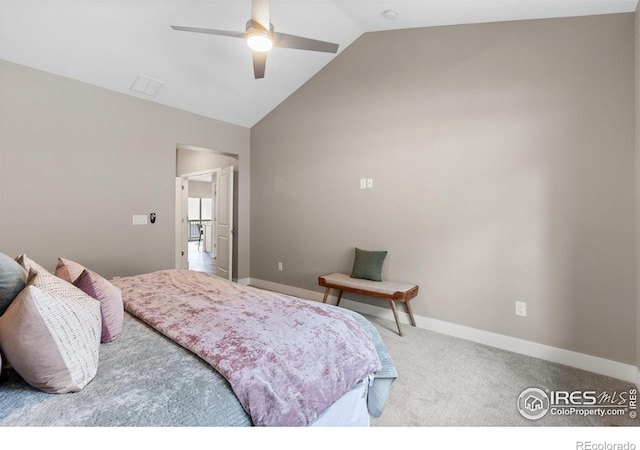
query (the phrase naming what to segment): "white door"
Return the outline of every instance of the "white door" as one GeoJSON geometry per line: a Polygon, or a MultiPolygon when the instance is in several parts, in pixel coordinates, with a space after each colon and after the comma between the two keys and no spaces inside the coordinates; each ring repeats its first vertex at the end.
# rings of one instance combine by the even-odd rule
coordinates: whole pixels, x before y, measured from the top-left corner
{"type": "Polygon", "coordinates": [[[234,167],[230,166],[222,169],[218,172],[217,179],[217,197],[215,200],[215,208],[216,212],[215,217],[216,222],[215,233],[215,238],[217,257],[217,275],[232,281],[233,255],[233,236],[235,232],[233,220],[234,214],[233,192],[234,182],[234,167]]]}
{"type": "Polygon", "coordinates": [[[188,269],[188,183],[187,178],[176,177],[176,220],[175,229],[176,234],[175,238],[176,246],[175,267],[178,269],[188,269]]]}

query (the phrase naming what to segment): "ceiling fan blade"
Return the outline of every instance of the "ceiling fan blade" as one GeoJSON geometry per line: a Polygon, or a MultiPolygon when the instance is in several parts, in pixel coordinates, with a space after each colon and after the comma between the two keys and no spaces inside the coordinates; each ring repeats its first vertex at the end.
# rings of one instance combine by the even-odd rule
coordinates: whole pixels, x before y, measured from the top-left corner
{"type": "Polygon", "coordinates": [[[316,40],[288,34],[273,32],[273,45],[277,47],[324,52],[331,53],[337,53],[339,45],[334,43],[316,40]]]}
{"type": "Polygon", "coordinates": [[[208,34],[226,36],[232,37],[245,38],[245,33],[243,32],[230,31],[220,30],[201,28],[188,27],[178,26],[173,26],[172,24],[171,28],[175,30],[192,32],[208,34]]]}
{"type": "Polygon", "coordinates": [[[252,54],[253,59],[254,75],[254,79],[259,79],[264,78],[266,65],[267,52],[259,52],[253,51],[252,54]]]}
{"type": "Polygon", "coordinates": [[[252,0],[251,19],[255,22],[259,23],[265,30],[270,30],[270,19],[269,4],[269,0],[252,0]]]}

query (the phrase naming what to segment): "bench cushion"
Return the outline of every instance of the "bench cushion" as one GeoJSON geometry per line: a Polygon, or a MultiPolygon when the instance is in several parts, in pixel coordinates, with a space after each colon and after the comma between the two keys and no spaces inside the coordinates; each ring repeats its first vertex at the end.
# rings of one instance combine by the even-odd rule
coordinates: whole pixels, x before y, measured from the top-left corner
{"type": "Polygon", "coordinates": [[[375,281],[351,278],[349,275],[341,273],[332,273],[321,277],[329,284],[338,285],[348,288],[356,289],[380,293],[383,294],[392,295],[397,292],[405,292],[415,287],[415,284],[390,281],[375,281]]]}

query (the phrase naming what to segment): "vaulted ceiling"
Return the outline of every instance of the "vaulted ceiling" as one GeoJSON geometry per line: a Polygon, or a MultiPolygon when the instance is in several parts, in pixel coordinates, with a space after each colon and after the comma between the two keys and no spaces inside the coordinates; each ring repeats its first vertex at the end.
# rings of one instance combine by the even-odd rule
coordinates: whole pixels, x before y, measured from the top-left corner
{"type": "MultiPolygon", "coordinates": [[[[269,51],[265,79],[254,79],[250,50],[242,39],[172,30],[171,25],[243,31],[251,13],[251,0],[0,0],[0,59],[56,74],[104,88],[250,128],[331,61],[336,54],[278,48],[269,51]]],[[[270,19],[276,31],[340,44],[338,54],[364,33],[386,30],[459,24],[630,12],[635,11],[637,0],[271,0],[270,19]]]]}

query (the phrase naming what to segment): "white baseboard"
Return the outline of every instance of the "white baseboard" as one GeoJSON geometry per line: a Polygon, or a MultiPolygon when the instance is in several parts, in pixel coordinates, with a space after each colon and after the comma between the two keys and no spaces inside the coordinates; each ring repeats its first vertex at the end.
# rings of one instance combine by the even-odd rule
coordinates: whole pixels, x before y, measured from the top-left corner
{"type": "MultiPolygon", "coordinates": [[[[417,327],[513,352],[549,361],[608,376],[635,384],[640,388],[640,370],[635,366],[533,342],[455,324],[414,314],[417,327]]],[[[261,288],[315,301],[322,301],[323,293],[308,290],[258,279],[250,278],[246,284],[261,288]]],[[[389,309],[364,303],[349,300],[343,298],[341,304],[349,309],[364,314],[394,321],[393,312],[389,309]]],[[[409,315],[398,308],[399,319],[402,324],[410,326],[409,315]]],[[[330,295],[331,302],[335,304],[337,297],[330,295]]]]}

